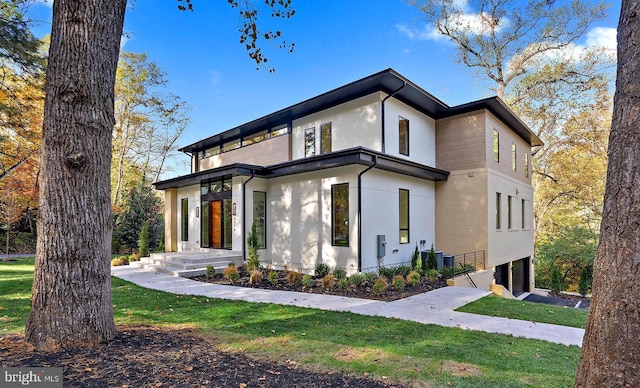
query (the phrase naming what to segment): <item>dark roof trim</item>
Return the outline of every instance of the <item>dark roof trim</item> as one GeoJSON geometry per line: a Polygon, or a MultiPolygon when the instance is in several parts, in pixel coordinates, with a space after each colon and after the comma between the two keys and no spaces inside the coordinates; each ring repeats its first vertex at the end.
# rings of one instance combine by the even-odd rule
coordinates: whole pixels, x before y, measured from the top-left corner
{"type": "Polygon", "coordinates": [[[264,167],[242,164],[235,164],[219,168],[196,173],[160,182],[154,183],[155,189],[164,190],[172,188],[179,188],[197,184],[202,181],[227,176],[237,176],[242,175],[249,176],[253,173],[255,177],[268,179],[356,164],[367,166],[374,166],[378,169],[432,181],[447,181],[449,172],[385,154],[362,147],[357,147],[327,154],[286,162],[264,167]],[[377,158],[377,164],[373,162],[377,158]]]}
{"type": "Polygon", "coordinates": [[[243,136],[248,136],[267,129],[290,123],[294,120],[376,92],[392,93],[406,82],[406,87],[402,88],[394,97],[412,107],[432,117],[443,115],[448,109],[447,105],[427,92],[392,69],[387,69],[382,71],[296,104],[270,114],[184,147],[179,150],[187,153],[201,151],[223,142],[243,136]]]}
{"type": "Polygon", "coordinates": [[[513,130],[518,135],[533,146],[543,146],[544,144],[540,138],[498,97],[488,98],[452,107],[447,111],[446,115],[437,118],[451,117],[462,114],[485,109],[489,111],[513,130]]]}
{"type": "Polygon", "coordinates": [[[233,176],[247,175],[250,176],[252,172],[263,167],[259,166],[239,163],[235,163],[223,167],[207,170],[191,174],[153,183],[153,184],[157,190],[164,190],[172,188],[180,188],[192,185],[200,184],[203,181],[211,179],[233,176]]]}

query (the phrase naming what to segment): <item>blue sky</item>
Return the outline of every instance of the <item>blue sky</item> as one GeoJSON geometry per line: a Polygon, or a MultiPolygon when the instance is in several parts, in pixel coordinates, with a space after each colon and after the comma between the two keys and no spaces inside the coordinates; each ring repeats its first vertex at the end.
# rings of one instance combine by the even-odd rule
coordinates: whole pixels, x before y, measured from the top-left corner
{"type": "MultiPolygon", "coordinates": [[[[296,16],[287,20],[272,20],[265,14],[259,21],[266,27],[281,30],[286,40],[295,43],[294,53],[267,46],[263,48],[276,72],[272,74],[264,69],[258,70],[239,41],[237,10],[231,9],[225,0],[193,0],[195,12],[177,11],[177,0],[131,0],[125,21],[126,39],[122,48],[127,51],[145,53],[166,72],[169,83],[167,90],[187,101],[191,108],[191,123],[178,143],[184,146],[387,68],[394,69],[449,105],[456,105],[493,95],[488,83],[484,83],[466,66],[456,63],[454,47],[443,39],[436,39],[417,9],[400,0],[293,0],[296,16]]],[[[587,46],[596,42],[615,45],[615,34],[620,8],[620,0],[612,1],[607,18],[598,22],[588,36],[577,44],[587,46]]],[[[31,17],[42,21],[35,31],[40,37],[50,31],[51,7],[47,5],[34,5],[30,12],[31,17]]]]}

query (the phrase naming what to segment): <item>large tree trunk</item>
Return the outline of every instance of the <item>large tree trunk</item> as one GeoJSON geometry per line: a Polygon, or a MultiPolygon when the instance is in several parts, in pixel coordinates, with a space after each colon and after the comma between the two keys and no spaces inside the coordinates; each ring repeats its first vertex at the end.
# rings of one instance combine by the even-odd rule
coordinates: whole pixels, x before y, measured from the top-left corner
{"type": "Polygon", "coordinates": [[[594,270],[593,295],[575,385],[577,387],[640,387],[640,140],[638,133],[640,122],[640,3],[635,1],[623,1],[618,30],[618,69],[611,130],[608,152],[609,161],[600,240],[594,270]]]}
{"type": "Polygon", "coordinates": [[[127,0],[55,0],[53,7],[53,19],[47,78],[40,181],[40,201],[37,248],[31,312],[26,325],[26,339],[38,349],[49,350],[92,344],[111,339],[115,334],[111,297],[110,270],[110,249],[112,230],[110,190],[111,137],[114,124],[114,82],[125,10],[127,0]]]}

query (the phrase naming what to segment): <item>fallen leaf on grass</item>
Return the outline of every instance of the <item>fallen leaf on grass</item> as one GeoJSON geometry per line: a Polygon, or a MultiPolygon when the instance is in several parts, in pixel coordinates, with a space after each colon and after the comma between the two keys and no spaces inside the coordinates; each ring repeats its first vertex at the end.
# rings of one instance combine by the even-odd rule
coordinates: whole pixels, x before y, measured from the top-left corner
{"type": "Polygon", "coordinates": [[[193,366],[189,365],[185,367],[186,372],[187,371],[191,371],[193,370],[193,366]]]}

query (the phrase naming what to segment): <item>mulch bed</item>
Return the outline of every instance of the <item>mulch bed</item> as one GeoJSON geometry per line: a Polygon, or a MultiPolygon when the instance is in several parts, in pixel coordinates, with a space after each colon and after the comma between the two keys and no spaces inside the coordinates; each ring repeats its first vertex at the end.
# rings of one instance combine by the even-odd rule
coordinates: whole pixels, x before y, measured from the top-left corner
{"type": "Polygon", "coordinates": [[[190,278],[194,280],[209,283],[242,287],[289,291],[308,293],[335,295],[348,297],[386,301],[392,301],[423,293],[447,286],[445,279],[439,279],[433,282],[428,281],[424,276],[419,285],[411,286],[407,284],[402,291],[393,289],[391,282],[385,293],[381,295],[373,295],[371,292],[371,284],[367,284],[359,287],[350,286],[346,289],[342,289],[336,286],[330,289],[323,288],[320,279],[315,279],[313,287],[305,287],[299,282],[294,285],[287,284],[285,271],[275,271],[278,275],[278,283],[274,285],[266,279],[266,271],[260,284],[251,284],[249,274],[242,266],[238,268],[240,279],[234,282],[224,278],[222,274],[217,274],[213,277],[201,276],[190,278]]]}
{"type": "Polygon", "coordinates": [[[213,339],[190,329],[178,329],[162,327],[130,326],[119,326],[116,338],[109,342],[92,347],[48,353],[30,351],[20,335],[0,336],[0,367],[63,367],[64,387],[226,387],[387,387],[400,385],[389,385],[381,381],[334,372],[319,372],[306,369],[292,360],[283,363],[274,361],[252,359],[240,353],[234,353],[218,350],[213,339]]]}

